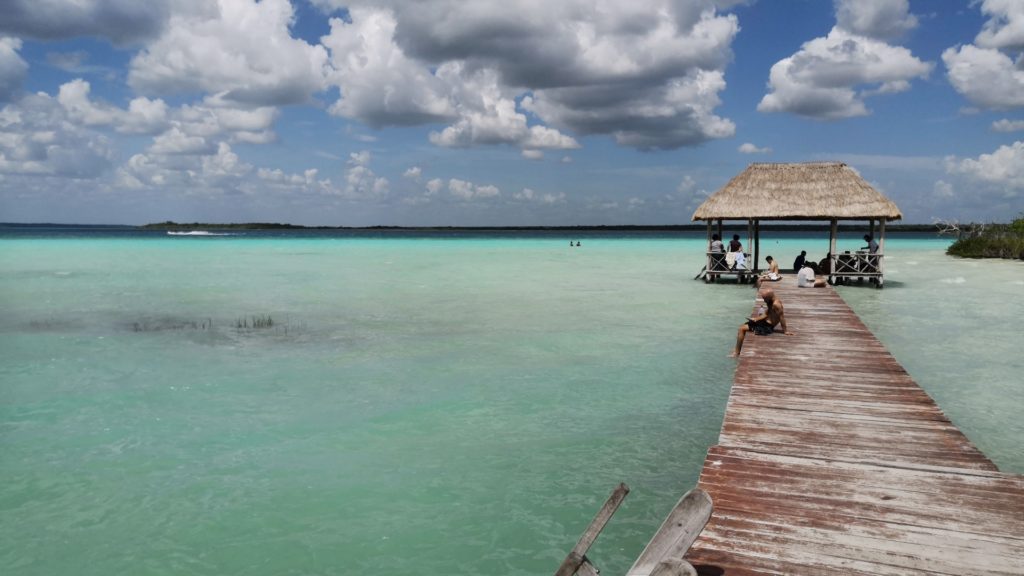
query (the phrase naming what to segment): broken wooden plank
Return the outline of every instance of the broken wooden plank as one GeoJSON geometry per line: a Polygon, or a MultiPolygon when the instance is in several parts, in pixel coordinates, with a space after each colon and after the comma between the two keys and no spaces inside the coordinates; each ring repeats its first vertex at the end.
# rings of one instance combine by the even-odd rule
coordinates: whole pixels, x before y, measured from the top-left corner
{"type": "Polygon", "coordinates": [[[628,572],[626,576],[651,576],[662,562],[670,560],[681,560],[707,523],[712,513],[712,500],[705,491],[699,488],[694,488],[683,495],[628,572]]]}
{"type": "Polygon", "coordinates": [[[621,482],[614,490],[588,526],[573,549],[568,554],[556,572],[554,576],[571,576],[577,572],[584,563],[591,564],[586,559],[586,553],[629,492],[628,486],[621,482]]]}

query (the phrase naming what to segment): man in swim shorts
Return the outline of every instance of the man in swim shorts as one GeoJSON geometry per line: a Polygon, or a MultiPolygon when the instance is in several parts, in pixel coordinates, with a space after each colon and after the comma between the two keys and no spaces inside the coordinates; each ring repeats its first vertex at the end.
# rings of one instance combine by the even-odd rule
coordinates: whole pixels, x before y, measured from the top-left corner
{"type": "Polygon", "coordinates": [[[739,327],[735,348],[730,356],[739,356],[747,332],[753,331],[757,335],[766,335],[774,333],[776,325],[780,325],[782,332],[786,335],[794,335],[787,329],[782,302],[776,296],[772,289],[764,289],[759,292],[759,296],[763,299],[765,306],[765,312],[749,319],[746,323],[739,327]]]}

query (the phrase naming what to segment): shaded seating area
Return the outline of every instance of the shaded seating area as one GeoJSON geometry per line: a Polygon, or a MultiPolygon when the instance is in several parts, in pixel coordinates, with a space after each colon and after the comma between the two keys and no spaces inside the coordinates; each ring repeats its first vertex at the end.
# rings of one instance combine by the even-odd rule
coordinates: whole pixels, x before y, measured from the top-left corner
{"type": "Polygon", "coordinates": [[[713,194],[695,212],[691,220],[707,222],[708,249],[704,269],[697,277],[712,282],[724,277],[734,277],[741,283],[754,280],[763,270],[760,266],[760,239],[761,223],[765,221],[789,222],[824,221],[830,223],[828,281],[832,284],[868,279],[881,289],[884,283],[884,258],[885,226],[887,222],[902,219],[902,214],[896,205],[869,184],[852,168],[842,162],[810,162],[806,163],[753,163],[713,194]],[[747,257],[743,268],[734,269],[726,262],[723,266],[724,254],[710,251],[713,232],[721,236],[729,224],[735,226],[736,221],[745,226],[747,239],[744,247],[747,257]],[[872,239],[867,250],[837,252],[838,223],[867,222],[867,233],[872,239]]]}

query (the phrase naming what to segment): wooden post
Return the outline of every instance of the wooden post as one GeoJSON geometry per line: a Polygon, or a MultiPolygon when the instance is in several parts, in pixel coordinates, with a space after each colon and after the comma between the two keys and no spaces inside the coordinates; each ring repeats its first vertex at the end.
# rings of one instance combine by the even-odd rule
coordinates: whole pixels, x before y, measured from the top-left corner
{"type": "MultiPolygon", "coordinates": [[[[611,517],[629,492],[628,486],[621,482],[607,500],[583,533],[575,547],[570,552],[556,572],[554,576],[573,576],[585,564],[590,564],[585,555],[611,517]]],[[[597,572],[591,569],[590,573],[597,572]]]]}
{"type": "Polygon", "coordinates": [[[711,498],[702,488],[695,488],[683,495],[632,566],[627,572],[627,576],[651,576],[655,574],[674,575],[689,565],[671,562],[675,560],[681,560],[696,540],[711,517],[713,506],[711,498]],[[659,566],[668,560],[668,566],[659,566]]]}
{"type": "MultiPolygon", "coordinates": [[[[753,256],[754,248],[754,220],[751,218],[746,218],[746,249],[751,250],[753,256]]],[[[754,264],[756,267],[757,263],[755,260],[754,264]]]]}
{"type": "Polygon", "coordinates": [[[721,239],[722,237],[724,242],[723,231],[723,221],[722,219],[718,219],[717,228],[717,232],[719,235],[721,239]]]}
{"type": "Polygon", "coordinates": [[[875,221],[872,217],[870,220],[869,218],[869,234],[872,238],[872,239],[877,241],[877,238],[875,236],[875,221]]]}
{"type": "Polygon", "coordinates": [[[706,254],[706,260],[705,271],[709,273],[712,269],[712,257],[709,253],[712,234],[712,221],[708,219],[707,224],[707,231],[706,246],[705,250],[706,254]]]}
{"type": "Polygon", "coordinates": [[[830,284],[834,282],[834,278],[833,274],[836,268],[837,258],[836,249],[837,251],[837,220],[833,218],[830,222],[830,232],[829,253],[831,254],[831,258],[829,280],[830,284]]]}
{"type": "Polygon", "coordinates": [[[877,285],[880,289],[883,285],[884,277],[884,273],[883,266],[884,268],[885,250],[884,246],[885,236],[885,226],[886,220],[884,217],[879,219],[879,233],[880,237],[878,241],[879,246],[877,258],[876,256],[878,274],[879,272],[878,283],[877,285]]]}
{"type": "Polygon", "coordinates": [[[759,228],[760,224],[759,220],[755,219],[754,224],[754,271],[757,272],[759,271],[759,228]]]}

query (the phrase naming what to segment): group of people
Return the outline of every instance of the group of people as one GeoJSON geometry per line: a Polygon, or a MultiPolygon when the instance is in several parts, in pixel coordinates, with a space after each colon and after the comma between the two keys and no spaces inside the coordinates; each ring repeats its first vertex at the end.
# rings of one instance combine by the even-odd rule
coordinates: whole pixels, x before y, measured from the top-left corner
{"type": "MultiPolygon", "coordinates": [[[[735,346],[731,356],[739,356],[746,336],[750,331],[757,335],[767,335],[776,332],[776,326],[786,335],[794,335],[787,326],[782,302],[770,288],[760,289],[758,296],[763,302],[757,314],[750,317],[738,329],[735,346]]],[[[794,269],[797,273],[797,287],[822,287],[826,285],[824,278],[818,277],[819,273],[831,273],[832,257],[831,252],[817,264],[806,259],[806,251],[801,251],[794,261],[794,269]]],[[[757,286],[760,287],[763,282],[781,280],[777,263],[771,255],[766,257],[769,267],[768,272],[758,277],[757,286]]],[[[870,235],[865,235],[864,240],[868,243],[864,249],[871,255],[877,254],[879,247],[870,235]]]]}
{"type": "Polygon", "coordinates": [[[713,234],[709,249],[712,254],[711,270],[744,270],[746,266],[745,255],[740,238],[738,234],[734,234],[728,245],[728,250],[718,234],[713,234]]]}

